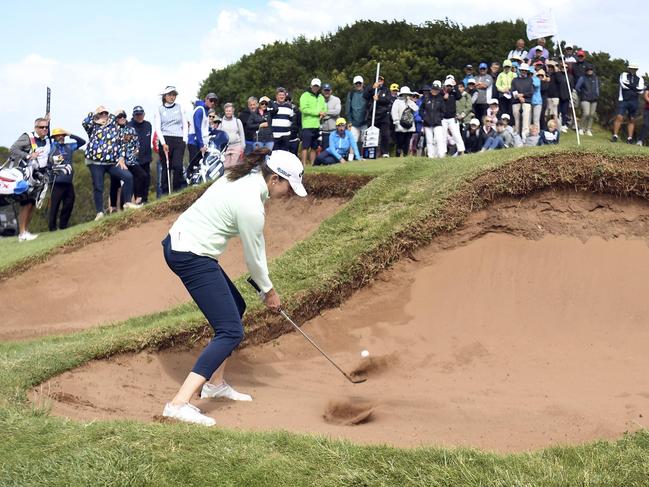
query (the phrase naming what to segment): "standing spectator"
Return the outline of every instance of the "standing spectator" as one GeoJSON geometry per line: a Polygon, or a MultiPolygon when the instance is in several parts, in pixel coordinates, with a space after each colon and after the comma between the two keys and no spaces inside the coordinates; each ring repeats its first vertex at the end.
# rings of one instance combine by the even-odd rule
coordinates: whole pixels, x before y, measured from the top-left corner
{"type": "Polygon", "coordinates": [[[368,101],[369,107],[367,116],[371,124],[372,117],[372,103],[376,100],[376,110],[374,124],[380,131],[380,150],[383,157],[389,157],[390,142],[391,122],[390,116],[392,104],[390,92],[388,91],[383,77],[379,76],[378,81],[371,86],[367,87],[364,93],[364,97],[368,101]],[[373,93],[376,89],[376,94],[373,93]]]}
{"type": "Polygon", "coordinates": [[[155,113],[154,120],[155,131],[158,137],[159,147],[159,155],[162,169],[161,180],[162,178],[161,189],[163,193],[168,193],[170,185],[174,192],[181,189],[185,186],[183,171],[183,162],[186,145],[188,138],[188,122],[184,110],[176,101],[178,93],[174,86],[167,86],[161,95],[163,101],[155,113]],[[167,181],[169,172],[172,176],[172,182],[167,181]]]}
{"type": "Polygon", "coordinates": [[[548,92],[550,84],[549,78],[544,70],[540,70],[535,73],[541,83],[541,108],[540,123],[540,127],[545,128],[546,126],[546,116],[548,108],[548,92]]]}
{"type": "Polygon", "coordinates": [[[272,113],[271,120],[271,124],[274,141],[273,149],[280,150],[289,151],[291,127],[294,116],[294,112],[292,104],[287,101],[287,93],[286,89],[282,87],[277,87],[275,100],[271,105],[270,110],[272,113]]]}
{"type": "Polygon", "coordinates": [[[353,79],[353,89],[347,93],[345,112],[347,119],[351,125],[351,130],[357,144],[362,143],[365,131],[367,127],[367,100],[363,97],[364,87],[364,81],[362,76],[356,75],[353,79]]]}
{"type": "Polygon", "coordinates": [[[209,140],[209,127],[208,112],[216,106],[218,102],[218,96],[214,93],[209,93],[205,96],[204,101],[197,101],[192,116],[192,125],[193,129],[188,135],[188,140],[187,145],[190,163],[199,159],[199,154],[204,155],[207,149],[207,145],[209,140]]]}
{"type": "Polygon", "coordinates": [[[532,78],[533,86],[533,95],[531,99],[531,105],[532,123],[540,126],[540,123],[543,105],[543,101],[541,91],[542,78],[539,75],[541,72],[544,78],[545,74],[544,70],[540,70],[535,72],[534,68],[530,67],[530,72],[529,76],[532,78]]]}
{"type": "MultiPolygon", "coordinates": [[[[475,117],[473,110],[473,104],[472,99],[468,92],[465,89],[463,82],[458,82],[456,88],[460,96],[456,102],[456,111],[458,120],[461,125],[461,129],[464,130],[465,126],[475,117]]],[[[428,86],[428,90],[430,93],[430,86],[428,86]]]]}
{"type": "Polygon", "coordinates": [[[512,109],[514,117],[515,131],[524,139],[529,130],[531,110],[531,103],[534,92],[534,84],[532,79],[529,75],[529,65],[523,63],[520,67],[520,71],[519,76],[512,81],[512,90],[513,100],[512,109]]]}
{"type": "Polygon", "coordinates": [[[415,132],[414,114],[419,108],[413,99],[413,95],[408,86],[404,86],[400,89],[398,98],[394,102],[391,109],[391,116],[394,126],[397,144],[396,151],[396,157],[402,156],[406,157],[409,152],[411,135],[415,132]],[[404,120],[404,114],[408,109],[412,116],[412,122],[409,126],[401,124],[404,120]]]}
{"type": "MultiPolygon", "coordinates": [[[[457,155],[462,155],[465,150],[460,128],[457,118],[457,102],[461,99],[462,95],[456,88],[456,82],[451,78],[446,78],[443,89],[444,111],[442,125],[445,131],[450,134],[456,147],[457,155]]],[[[438,146],[438,152],[446,154],[447,150],[445,141],[440,149],[438,146]]]]}
{"type": "Polygon", "coordinates": [[[144,119],[145,115],[144,109],[140,105],[133,107],[132,118],[129,124],[135,131],[137,135],[139,144],[139,150],[137,156],[137,162],[145,173],[144,180],[142,184],[143,190],[141,203],[146,204],[148,201],[148,196],[151,180],[152,144],[152,125],[144,119]]]}
{"type": "Polygon", "coordinates": [[[643,94],[644,108],[643,117],[643,121],[642,130],[640,136],[637,141],[637,145],[642,146],[644,142],[649,134],[649,90],[645,90],[643,94]]]}
{"type": "Polygon", "coordinates": [[[290,131],[289,140],[289,152],[290,152],[298,157],[299,148],[301,140],[300,138],[301,132],[301,127],[302,123],[301,118],[302,117],[300,109],[292,102],[292,98],[288,92],[286,98],[289,105],[290,103],[294,113],[290,131]]]}
{"type": "Polygon", "coordinates": [[[310,88],[301,95],[299,103],[301,113],[302,135],[302,161],[303,165],[307,166],[307,154],[311,165],[315,159],[319,136],[320,120],[325,116],[327,108],[324,96],[320,93],[321,81],[317,78],[313,78],[311,82],[310,88]]]}
{"type": "Polygon", "coordinates": [[[512,116],[512,111],[511,107],[512,105],[511,84],[513,79],[517,76],[515,71],[512,68],[512,63],[510,59],[508,59],[503,62],[503,71],[499,74],[495,84],[498,96],[497,96],[502,113],[506,113],[512,116]]]}
{"type": "Polygon", "coordinates": [[[638,96],[645,90],[643,78],[636,75],[639,66],[634,63],[629,63],[627,71],[620,74],[619,83],[619,92],[617,110],[617,114],[614,122],[612,142],[617,142],[619,130],[626,114],[628,116],[627,135],[627,142],[632,144],[635,124],[635,118],[637,114],[639,106],[638,96]]]}
{"type": "Polygon", "coordinates": [[[444,153],[441,152],[442,146],[445,142],[446,135],[442,123],[444,115],[444,108],[445,102],[441,90],[441,81],[435,81],[432,86],[429,94],[424,96],[424,100],[419,109],[423,120],[427,151],[428,158],[440,157],[444,157],[444,153]]]}
{"type": "Polygon", "coordinates": [[[248,126],[248,122],[253,114],[257,113],[258,107],[258,97],[250,96],[247,101],[247,107],[239,113],[239,118],[244,128],[245,138],[245,144],[244,155],[248,155],[254,150],[256,142],[256,133],[259,125],[248,126]]]}
{"type": "MultiPolygon", "coordinates": [[[[9,167],[28,165],[36,169],[39,174],[46,169],[48,165],[51,142],[49,136],[49,118],[38,117],[34,123],[34,131],[22,134],[11,147],[8,161],[9,167]]],[[[38,235],[30,233],[28,229],[36,202],[34,198],[30,196],[25,196],[19,200],[20,208],[18,217],[19,233],[18,238],[20,242],[28,241],[36,239],[38,235]]]]}
{"type": "Polygon", "coordinates": [[[490,64],[489,73],[492,78],[491,94],[489,94],[489,98],[498,98],[498,92],[496,87],[496,83],[499,75],[501,72],[501,63],[495,61],[490,64]]]}
{"type": "Polygon", "coordinates": [[[422,136],[423,128],[423,120],[419,111],[419,109],[423,102],[423,98],[421,94],[415,92],[414,100],[417,105],[417,110],[414,114],[415,120],[415,131],[411,138],[409,154],[410,155],[419,157],[422,156],[423,150],[423,140],[422,136]]]}
{"type": "Polygon", "coordinates": [[[553,61],[548,61],[547,66],[548,71],[546,77],[547,84],[546,88],[547,106],[546,118],[549,119],[559,120],[559,89],[555,79],[557,63],[553,61]]]}
{"type": "Polygon", "coordinates": [[[542,52],[548,52],[542,46],[538,46],[530,51],[530,58],[528,64],[533,65],[537,63],[542,63],[544,66],[548,57],[544,56],[542,52]]]}
{"type": "Polygon", "coordinates": [[[226,169],[231,168],[239,164],[244,152],[245,136],[243,126],[240,120],[234,116],[234,106],[231,102],[224,105],[224,116],[221,122],[220,129],[227,133],[229,142],[224,158],[224,166],[226,169]]]}
{"type": "Polygon", "coordinates": [[[259,104],[257,110],[251,113],[246,122],[246,128],[254,133],[254,149],[263,148],[273,149],[274,139],[273,130],[271,124],[271,112],[269,109],[270,99],[263,95],[259,100],[259,104]]]}
{"type": "Polygon", "coordinates": [[[480,152],[481,148],[480,122],[476,117],[470,120],[467,128],[463,133],[463,139],[465,146],[465,150],[467,154],[480,152]]]}
{"type": "Polygon", "coordinates": [[[508,59],[511,60],[514,58],[521,60],[521,61],[527,59],[528,55],[528,51],[525,48],[525,43],[524,39],[517,39],[515,48],[510,51],[507,56],[508,59]]]}
{"type": "MultiPolygon", "coordinates": [[[[127,124],[127,116],[125,110],[120,110],[116,115],[116,119],[121,132],[120,135],[120,143],[125,145],[125,162],[127,167],[133,178],[133,192],[136,205],[140,205],[148,188],[145,186],[146,180],[146,173],[139,164],[137,160],[140,148],[139,145],[139,139],[134,128],[127,124]]],[[[114,178],[111,178],[111,184],[112,182],[114,178]]],[[[123,201],[129,201],[124,199],[123,201]]]]}
{"type": "Polygon", "coordinates": [[[341,109],[341,102],[339,97],[333,95],[331,86],[328,82],[322,85],[322,91],[326,104],[326,113],[322,118],[320,127],[322,134],[321,146],[324,150],[329,147],[328,140],[330,134],[336,130],[336,120],[340,117],[341,109]]]}
{"type": "MultiPolygon", "coordinates": [[[[584,76],[586,71],[587,67],[591,65],[590,63],[586,61],[586,52],[580,49],[577,53],[577,60],[572,65],[572,72],[575,80],[577,80],[583,76],[584,76]]],[[[568,61],[566,58],[566,64],[568,61]]]]}
{"type": "Polygon", "coordinates": [[[73,167],[72,160],[74,152],[85,144],[85,140],[60,128],[55,128],[51,134],[52,142],[49,157],[54,176],[53,176],[49,214],[49,230],[53,231],[67,228],[74,204],[75,198],[75,194],[73,182],[73,167]],[[66,136],[69,136],[74,142],[65,143],[66,136]],[[60,218],[58,218],[59,214],[59,207],[61,207],[60,218]],[[57,226],[57,217],[59,221],[57,226]]]}
{"type": "Polygon", "coordinates": [[[399,84],[393,82],[390,86],[390,91],[391,103],[393,103],[399,96],[400,88],[399,84]]]}
{"type": "MultiPolygon", "coordinates": [[[[549,52],[546,47],[546,40],[544,37],[537,39],[537,45],[533,51],[540,51],[540,56],[545,60],[550,58],[549,52]]],[[[538,55],[531,50],[528,54],[528,58],[529,60],[528,64],[532,64],[531,60],[533,56],[538,55]]]]}
{"type": "MultiPolygon", "coordinates": [[[[573,50],[573,46],[570,44],[566,44],[564,47],[564,59],[566,63],[570,66],[571,66],[577,62],[577,60],[574,55],[573,50]]],[[[582,52],[584,51],[579,51],[582,52]]]]}
{"type": "Polygon", "coordinates": [[[579,131],[581,135],[585,134],[592,137],[592,129],[593,121],[596,111],[600,89],[599,80],[594,71],[593,67],[589,65],[586,69],[585,74],[577,80],[575,88],[579,96],[582,116],[581,127],[579,131]]]}
{"type": "Polygon", "coordinates": [[[463,79],[464,86],[468,86],[468,80],[470,79],[474,79],[475,77],[473,69],[473,67],[471,64],[467,64],[464,68],[464,73],[465,75],[463,79]]]}
{"type": "Polygon", "coordinates": [[[572,91],[569,87],[574,87],[575,85],[573,76],[569,73],[566,78],[566,72],[564,68],[567,68],[563,62],[560,62],[558,71],[554,74],[553,79],[559,95],[559,110],[561,131],[565,133],[568,131],[568,127],[571,119],[570,106],[572,91]]]}
{"type": "Polygon", "coordinates": [[[487,73],[488,65],[482,61],[479,66],[479,74],[475,80],[476,82],[476,87],[478,95],[474,107],[475,112],[477,117],[480,119],[486,114],[488,107],[489,94],[491,91],[491,87],[493,83],[492,77],[487,73]]]}
{"type": "Polygon", "coordinates": [[[346,162],[347,158],[360,160],[361,156],[351,131],[347,129],[347,122],[344,118],[340,117],[335,122],[336,126],[336,130],[328,139],[329,144],[327,148],[320,153],[316,158],[314,162],[314,166],[319,165],[329,165],[342,162],[346,162]]]}
{"type": "Polygon", "coordinates": [[[103,197],[104,177],[106,173],[119,179],[123,182],[122,193],[125,203],[123,208],[138,208],[131,201],[133,189],[133,176],[128,170],[125,163],[125,147],[120,144],[120,131],[114,116],[109,114],[108,110],[100,105],[94,112],[90,112],[82,122],[82,125],[88,134],[89,138],[85,151],[86,164],[89,168],[93,184],[93,197],[96,210],[95,221],[104,217],[103,197]]]}

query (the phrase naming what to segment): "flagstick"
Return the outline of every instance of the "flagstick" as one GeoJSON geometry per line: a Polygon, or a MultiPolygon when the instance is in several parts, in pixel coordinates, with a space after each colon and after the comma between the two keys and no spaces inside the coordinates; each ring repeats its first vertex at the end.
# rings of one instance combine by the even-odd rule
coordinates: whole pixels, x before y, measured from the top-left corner
{"type": "MultiPolygon", "coordinates": [[[[568,90],[573,117],[577,139],[578,146],[581,146],[579,131],[578,123],[572,93],[572,89],[570,85],[569,78],[565,61],[560,41],[558,43],[559,49],[562,62],[564,69],[565,77],[568,88],[568,90]]],[[[556,29],[556,21],[553,11],[551,10],[552,15],[555,27],[556,29]]]]}

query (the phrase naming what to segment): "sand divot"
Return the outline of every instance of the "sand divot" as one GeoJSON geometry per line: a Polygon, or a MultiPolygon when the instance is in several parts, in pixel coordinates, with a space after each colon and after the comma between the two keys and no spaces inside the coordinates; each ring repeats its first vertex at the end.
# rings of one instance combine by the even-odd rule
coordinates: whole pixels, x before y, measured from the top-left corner
{"type": "Polygon", "coordinates": [[[323,415],[324,420],[328,423],[347,426],[352,426],[367,423],[373,420],[373,413],[375,409],[375,405],[371,403],[362,401],[356,402],[348,399],[343,401],[331,401],[328,405],[323,415]]]}

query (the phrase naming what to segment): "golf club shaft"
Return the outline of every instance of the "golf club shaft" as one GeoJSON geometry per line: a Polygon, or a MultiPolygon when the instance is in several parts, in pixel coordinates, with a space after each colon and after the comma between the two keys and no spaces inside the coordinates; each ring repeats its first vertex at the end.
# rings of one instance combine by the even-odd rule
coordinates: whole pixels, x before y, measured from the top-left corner
{"type": "Polygon", "coordinates": [[[171,176],[170,167],[169,152],[168,150],[164,150],[166,161],[167,168],[168,184],[168,194],[171,195],[171,176]]]}
{"type": "Polygon", "coordinates": [[[298,331],[327,359],[331,364],[349,380],[351,381],[350,377],[316,344],[287,314],[282,310],[280,310],[281,315],[298,331]]]}

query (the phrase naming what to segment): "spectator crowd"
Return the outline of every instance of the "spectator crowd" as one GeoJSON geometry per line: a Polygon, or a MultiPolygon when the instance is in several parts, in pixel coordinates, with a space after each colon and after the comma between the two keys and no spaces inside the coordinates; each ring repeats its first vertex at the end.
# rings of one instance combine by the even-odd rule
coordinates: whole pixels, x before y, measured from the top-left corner
{"type": "MultiPolygon", "coordinates": [[[[148,201],[154,150],[159,154],[156,170],[156,197],[184,188],[186,184],[185,153],[192,167],[206,152],[210,136],[222,130],[229,140],[224,156],[224,166],[229,168],[239,164],[245,155],[260,147],[289,151],[301,157],[303,164],[327,165],[365,158],[415,155],[436,158],[519,147],[559,143],[561,134],[578,127],[580,135],[591,136],[600,92],[597,68],[589,61],[587,52],[565,45],[563,58],[552,57],[542,37],[529,50],[520,38],[502,60],[465,65],[462,79],[450,75],[422,86],[417,91],[393,82],[389,84],[380,74],[377,81],[368,83],[360,73],[354,76],[349,90],[342,99],[334,94],[332,85],[314,77],[306,91],[296,100],[285,87],[278,87],[272,96],[249,97],[245,108],[238,112],[232,102],[225,103],[220,114],[218,95],[209,93],[188,111],[176,101],[178,92],[174,86],[168,86],[162,91],[159,105],[153,113],[153,123],[147,122],[142,106],[134,106],[130,122],[124,109],[111,112],[101,105],[81,121],[89,141],[58,127],[50,132],[49,114],[36,120],[33,131],[22,135],[11,148],[9,162],[16,164],[26,160],[38,161],[39,165],[59,168],[52,181],[49,223],[50,230],[67,227],[74,203],[72,153],[85,144],[85,160],[92,178],[96,219],[123,208],[138,208],[148,201]],[[364,135],[372,124],[378,131],[377,147],[366,147],[364,135]],[[110,179],[110,194],[105,208],[103,188],[106,174],[110,179]]],[[[617,142],[623,122],[627,119],[627,142],[642,145],[649,134],[649,94],[635,64],[630,63],[619,79],[619,97],[611,142],[617,142]],[[641,135],[634,140],[634,121],[640,110],[639,96],[644,100],[644,117],[641,135]]],[[[19,238],[23,242],[37,237],[27,230],[35,200],[26,198],[20,201],[19,238]]]]}

